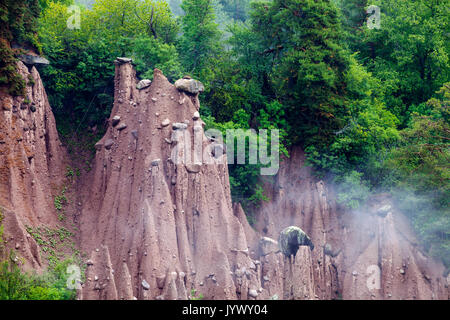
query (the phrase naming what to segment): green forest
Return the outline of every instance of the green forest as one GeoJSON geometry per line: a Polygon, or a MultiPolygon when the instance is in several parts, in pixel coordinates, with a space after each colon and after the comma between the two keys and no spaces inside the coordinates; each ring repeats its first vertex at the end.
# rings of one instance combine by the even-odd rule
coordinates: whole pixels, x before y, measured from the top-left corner
{"type": "MultiPolygon", "coordinates": [[[[11,94],[21,95],[25,85],[11,66],[18,53],[10,46],[13,40],[22,47],[31,48],[49,60],[50,64],[39,69],[55,116],[60,136],[75,156],[80,141],[89,152],[105,131],[114,99],[114,58],[131,57],[140,79],[152,79],[154,67],[160,69],[171,82],[188,75],[203,82],[206,90],[200,96],[202,118],[209,128],[277,129],[281,132],[282,154],[288,157],[290,146],[301,146],[318,177],[335,186],[338,204],[356,211],[373,193],[390,192],[410,221],[428,252],[450,268],[450,170],[449,166],[450,114],[450,4],[448,0],[210,0],[97,0],[93,1],[51,0],[5,0],[0,6],[0,18],[6,27],[0,27],[0,84],[9,85],[11,94]],[[369,27],[375,18],[368,8],[371,4],[380,8],[379,26],[369,27]]],[[[258,165],[229,165],[232,198],[242,203],[248,214],[262,201],[269,201],[263,190],[258,165]]]]}

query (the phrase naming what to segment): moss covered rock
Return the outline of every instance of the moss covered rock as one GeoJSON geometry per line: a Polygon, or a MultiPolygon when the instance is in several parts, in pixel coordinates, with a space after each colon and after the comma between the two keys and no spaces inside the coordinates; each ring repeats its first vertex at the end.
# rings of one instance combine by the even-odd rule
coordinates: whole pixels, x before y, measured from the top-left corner
{"type": "Polygon", "coordinates": [[[290,257],[291,255],[295,256],[300,246],[309,246],[313,251],[314,246],[311,240],[307,234],[300,228],[295,226],[290,226],[281,231],[279,238],[279,244],[281,252],[287,257],[290,257]]]}

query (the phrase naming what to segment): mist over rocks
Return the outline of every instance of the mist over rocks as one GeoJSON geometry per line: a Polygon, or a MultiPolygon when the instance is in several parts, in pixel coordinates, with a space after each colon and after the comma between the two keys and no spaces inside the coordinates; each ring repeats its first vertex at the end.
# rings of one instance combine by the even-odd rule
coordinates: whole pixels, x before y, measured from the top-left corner
{"type": "MultiPolygon", "coordinates": [[[[307,247],[300,246],[293,265],[293,257],[277,260],[278,270],[274,258],[262,274],[283,274],[289,275],[296,270],[311,286],[316,299],[443,299],[449,299],[449,286],[444,277],[444,266],[439,262],[429,257],[421,250],[406,218],[393,205],[394,200],[385,194],[372,197],[367,208],[356,211],[348,211],[338,206],[335,200],[334,186],[328,186],[314,176],[310,167],[306,166],[304,152],[297,146],[289,151],[289,157],[281,162],[279,173],[264,184],[265,195],[271,198],[271,202],[264,202],[254,214],[256,232],[267,237],[276,239],[282,230],[289,226],[299,226],[310,238],[316,249],[312,251],[307,247]],[[302,259],[300,271],[296,269],[299,259],[302,259]],[[305,270],[305,260],[311,263],[305,270]]],[[[284,293],[290,281],[287,276],[284,282],[284,293]]],[[[294,282],[300,275],[292,277],[294,282]]]]}

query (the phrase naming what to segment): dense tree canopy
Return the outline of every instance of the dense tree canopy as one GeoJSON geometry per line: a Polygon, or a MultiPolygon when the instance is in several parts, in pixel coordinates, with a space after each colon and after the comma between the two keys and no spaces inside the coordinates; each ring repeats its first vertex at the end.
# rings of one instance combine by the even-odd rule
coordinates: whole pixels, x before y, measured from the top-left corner
{"type": "MultiPolygon", "coordinates": [[[[40,36],[46,55],[52,64],[41,71],[49,94],[49,98],[57,117],[61,115],[63,120],[76,123],[80,126],[102,124],[109,114],[113,98],[113,88],[114,66],[112,62],[117,56],[131,56],[135,62],[140,75],[151,78],[153,68],[158,67],[172,80],[180,75],[180,64],[174,43],[178,30],[178,26],[166,2],[162,1],[110,0],[100,0],[95,2],[91,10],[82,9],[79,29],[67,29],[67,21],[71,14],[64,3],[49,2],[40,19],[40,36]]],[[[71,130],[67,126],[63,126],[64,131],[71,130]]]]}
{"type": "MultiPolygon", "coordinates": [[[[383,0],[370,3],[381,7],[381,28],[377,30],[369,30],[359,17],[351,27],[360,36],[356,37],[352,36],[352,48],[360,53],[359,58],[374,75],[383,82],[387,107],[401,120],[401,127],[405,127],[412,112],[420,108],[450,77],[449,45],[449,24],[450,8],[447,0],[423,0],[411,1],[383,0]]],[[[353,0],[349,1],[343,1],[347,8],[353,3],[353,9],[360,0],[353,0]]]]}
{"type": "Polygon", "coordinates": [[[24,94],[25,83],[16,72],[15,63],[15,56],[21,51],[13,49],[14,45],[28,49],[33,49],[41,53],[41,48],[38,40],[37,31],[37,19],[39,16],[40,9],[38,0],[27,0],[23,1],[5,0],[0,3],[0,86],[6,86],[11,94],[16,95],[20,95],[24,94]]]}
{"type": "Polygon", "coordinates": [[[180,42],[180,50],[182,53],[183,64],[187,71],[196,75],[200,75],[205,72],[211,65],[212,59],[218,54],[220,47],[219,43],[220,35],[218,26],[215,22],[215,18],[212,0],[184,0],[180,6],[186,14],[182,17],[183,31],[183,36],[180,42]]]}

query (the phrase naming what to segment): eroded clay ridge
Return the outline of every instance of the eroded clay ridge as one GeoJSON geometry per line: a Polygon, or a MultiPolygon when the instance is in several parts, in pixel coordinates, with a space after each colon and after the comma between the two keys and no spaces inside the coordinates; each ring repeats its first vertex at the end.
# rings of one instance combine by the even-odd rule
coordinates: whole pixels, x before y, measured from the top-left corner
{"type": "Polygon", "coordinates": [[[449,299],[450,276],[444,277],[444,266],[424,253],[405,217],[394,208],[395,201],[386,194],[373,197],[367,209],[350,212],[337,207],[335,200],[336,196],[331,188],[314,178],[311,171],[305,164],[305,156],[300,148],[294,148],[290,153],[290,158],[283,161],[278,175],[264,188],[271,201],[263,204],[255,217],[256,223],[255,228],[260,235],[276,238],[284,227],[294,225],[301,227],[311,238],[316,248],[312,252],[311,264],[314,294],[316,298],[324,299],[449,299]]]}
{"type": "Polygon", "coordinates": [[[54,117],[52,112],[39,74],[35,67],[27,68],[22,62],[18,62],[17,67],[19,73],[27,83],[25,95],[21,97],[13,97],[6,92],[5,87],[0,94],[0,207],[5,233],[4,237],[6,241],[6,253],[13,249],[16,253],[16,262],[26,270],[41,270],[45,267],[47,262],[41,258],[40,251],[35,241],[26,231],[26,226],[35,227],[42,225],[52,227],[58,224],[57,213],[53,204],[53,199],[63,182],[65,166],[65,151],[61,146],[56,129],[54,117]]]}
{"type": "Polygon", "coordinates": [[[210,299],[225,299],[246,298],[249,291],[256,297],[263,294],[257,267],[249,256],[247,240],[242,225],[234,214],[231,202],[227,166],[223,164],[210,152],[205,152],[209,165],[176,164],[172,157],[172,149],[184,150],[188,137],[200,136],[204,149],[212,144],[203,133],[203,124],[196,114],[199,108],[197,95],[177,90],[159,70],[155,69],[153,82],[137,86],[138,82],[131,62],[116,60],[115,89],[115,102],[110,118],[110,125],[105,135],[96,146],[97,150],[94,169],[86,184],[86,199],[81,218],[81,243],[84,251],[90,254],[83,294],[83,299],[187,299],[192,289],[210,299]],[[234,273],[242,268],[246,273],[238,283],[234,273]],[[183,135],[184,130],[191,135],[183,135]]]}

